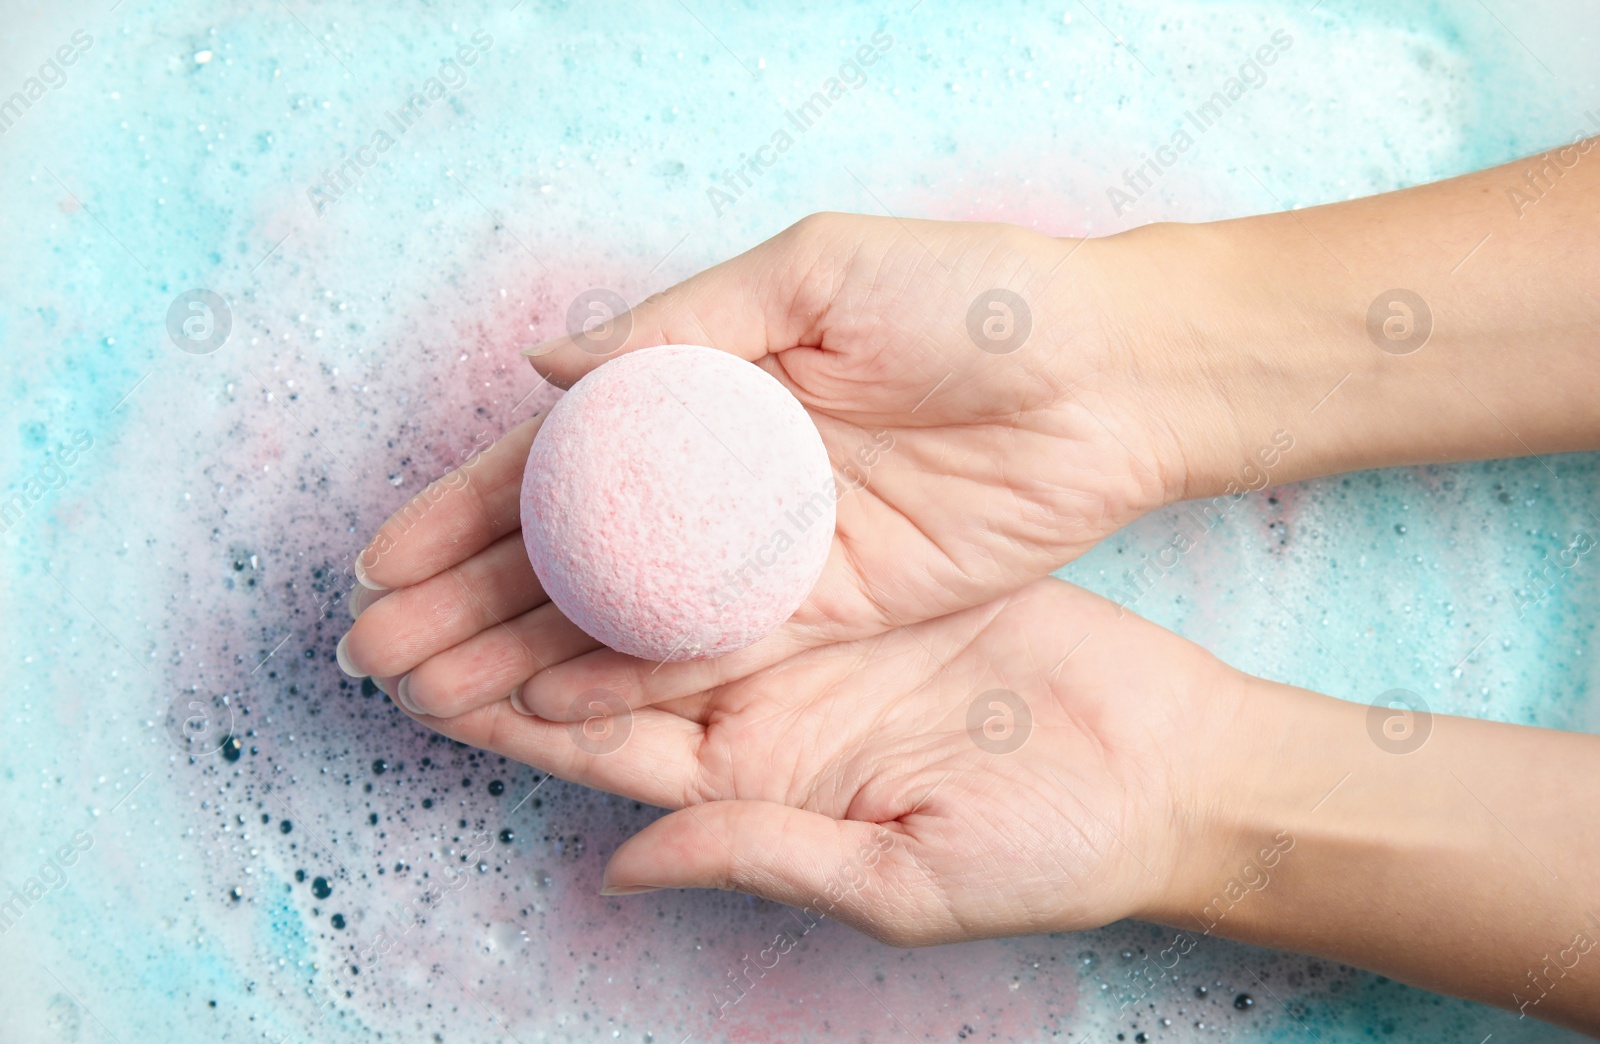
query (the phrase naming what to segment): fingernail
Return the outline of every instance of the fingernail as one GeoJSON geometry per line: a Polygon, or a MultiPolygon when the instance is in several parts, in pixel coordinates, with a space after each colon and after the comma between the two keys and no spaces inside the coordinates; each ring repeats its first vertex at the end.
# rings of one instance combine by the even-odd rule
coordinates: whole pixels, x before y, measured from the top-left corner
{"type": "Polygon", "coordinates": [[[524,701],[522,686],[517,686],[508,695],[508,700],[511,706],[517,713],[530,717],[536,716],[524,701]]]}
{"type": "Polygon", "coordinates": [[[364,595],[368,589],[358,584],[358,586],[352,589],[347,597],[347,605],[352,620],[358,619],[360,614],[365,607],[364,602],[364,595]]]}
{"type": "Polygon", "coordinates": [[[413,714],[421,715],[423,713],[412,699],[409,692],[410,672],[400,678],[397,684],[393,698],[402,708],[413,714]]]}
{"type": "Polygon", "coordinates": [[[630,886],[604,886],[600,891],[600,896],[622,896],[642,894],[662,890],[661,886],[639,885],[630,886]]]}
{"type": "Polygon", "coordinates": [[[560,339],[554,339],[528,346],[519,351],[522,356],[531,359],[547,355],[556,350],[560,339]]]}
{"type": "Polygon", "coordinates": [[[348,631],[339,641],[336,647],[336,660],[341,670],[348,675],[355,678],[366,677],[365,673],[356,668],[349,656],[347,645],[349,635],[348,631]]]}
{"type": "Polygon", "coordinates": [[[362,560],[366,553],[365,549],[354,559],[353,572],[358,582],[364,587],[370,590],[379,592],[386,591],[387,588],[374,582],[368,578],[362,560]]]}

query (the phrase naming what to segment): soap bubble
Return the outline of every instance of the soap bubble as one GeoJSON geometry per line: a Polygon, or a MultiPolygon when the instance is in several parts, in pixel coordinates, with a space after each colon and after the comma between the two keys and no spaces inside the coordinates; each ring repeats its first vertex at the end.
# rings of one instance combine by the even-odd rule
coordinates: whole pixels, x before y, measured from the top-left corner
{"type": "Polygon", "coordinates": [[[573,299],[567,311],[567,330],[569,335],[582,350],[592,355],[603,356],[616,352],[625,342],[632,328],[632,317],[626,301],[617,293],[607,288],[593,288],[583,292],[573,299]]]}
{"type": "Polygon", "coordinates": [[[1393,355],[1406,355],[1421,349],[1432,334],[1433,319],[1430,307],[1420,295],[1408,289],[1398,288],[1386,291],[1375,298],[1368,309],[1366,326],[1369,337],[1380,350],[1393,355]]]}
{"type": "Polygon", "coordinates": [[[1406,755],[1420,749],[1431,733],[1431,714],[1425,701],[1413,691],[1402,689],[1391,689],[1378,697],[1369,708],[1367,715],[1367,730],[1371,739],[1379,749],[1391,754],[1406,755]]]}
{"type": "Polygon", "coordinates": [[[231,310],[225,299],[211,290],[200,288],[186,291],[174,299],[168,310],[166,324],[170,339],[179,348],[190,355],[205,355],[214,352],[225,344],[231,332],[232,324],[231,310]]]}
{"type": "Polygon", "coordinates": [[[1032,329],[1032,311],[1021,296],[1005,288],[995,288],[978,295],[969,306],[966,323],[969,335],[976,346],[989,354],[1002,355],[1016,351],[1027,341],[1032,329]]]}
{"type": "Polygon", "coordinates": [[[992,689],[981,694],[969,704],[966,723],[968,735],[979,749],[998,755],[1005,755],[1020,749],[1031,734],[1032,724],[1031,710],[1020,695],[1008,689],[992,689]]]}

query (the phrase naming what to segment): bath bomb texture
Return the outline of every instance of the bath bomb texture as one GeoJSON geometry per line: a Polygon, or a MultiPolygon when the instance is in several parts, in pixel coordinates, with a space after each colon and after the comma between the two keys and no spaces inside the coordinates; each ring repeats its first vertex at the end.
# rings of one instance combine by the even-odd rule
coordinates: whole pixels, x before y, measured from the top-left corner
{"type": "Polygon", "coordinates": [[[746,647],[771,633],[803,603],[823,570],[834,532],[836,495],[832,470],[820,436],[798,401],[764,369],[727,353],[699,346],[669,345],[623,354],[588,374],[554,405],[533,442],[520,495],[524,540],[535,571],[552,602],[585,632],[615,650],[655,661],[678,661],[715,657],[746,647]]]}

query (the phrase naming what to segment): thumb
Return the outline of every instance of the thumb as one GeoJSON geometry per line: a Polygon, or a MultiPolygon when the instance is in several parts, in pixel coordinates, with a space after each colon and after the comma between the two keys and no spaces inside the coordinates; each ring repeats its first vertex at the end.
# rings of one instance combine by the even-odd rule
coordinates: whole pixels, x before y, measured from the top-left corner
{"type": "Polygon", "coordinates": [[[614,853],[604,873],[602,895],[619,895],[665,888],[714,888],[740,891],[862,926],[883,922],[883,898],[877,888],[883,856],[904,839],[895,827],[831,817],[771,802],[729,800],[690,806],[661,818],[624,842],[614,853]]]}
{"type": "Polygon", "coordinates": [[[801,343],[820,320],[824,302],[799,308],[803,286],[832,286],[836,280],[815,278],[819,236],[813,230],[819,221],[812,218],[629,309],[618,294],[606,289],[591,289],[577,296],[566,309],[566,334],[521,350],[544,379],[564,389],[600,365],[622,353],[665,344],[696,344],[723,350],[750,361],[801,343]]]}

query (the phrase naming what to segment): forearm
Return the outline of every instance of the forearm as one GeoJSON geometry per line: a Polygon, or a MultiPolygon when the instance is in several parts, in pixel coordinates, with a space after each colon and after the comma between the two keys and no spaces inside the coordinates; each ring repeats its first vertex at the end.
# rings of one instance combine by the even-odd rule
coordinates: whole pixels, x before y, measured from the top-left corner
{"type": "Polygon", "coordinates": [[[1208,783],[1187,878],[1176,887],[1155,918],[1176,927],[1337,959],[1424,987],[1600,1033],[1600,836],[1593,811],[1600,806],[1600,737],[1445,716],[1404,716],[1241,676],[1241,712],[1206,755],[1208,783]]]}
{"type": "Polygon", "coordinates": [[[1295,436],[1295,448],[1272,475],[1273,482],[1379,466],[1600,449],[1600,157],[1600,138],[1448,181],[1348,202],[1201,225],[1155,225],[1109,239],[1099,255],[1140,298],[1125,306],[1134,359],[1154,358],[1183,369],[1185,380],[1161,407],[1174,421],[1189,471],[1188,496],[1214,495],[1280,429],[1295,436]]]}

